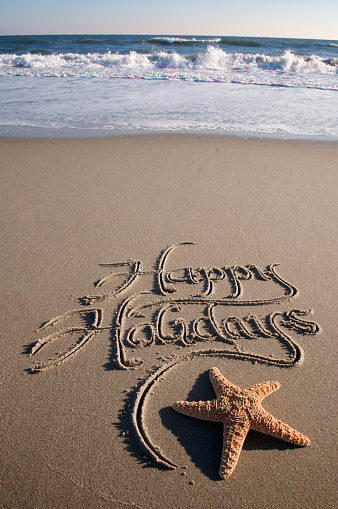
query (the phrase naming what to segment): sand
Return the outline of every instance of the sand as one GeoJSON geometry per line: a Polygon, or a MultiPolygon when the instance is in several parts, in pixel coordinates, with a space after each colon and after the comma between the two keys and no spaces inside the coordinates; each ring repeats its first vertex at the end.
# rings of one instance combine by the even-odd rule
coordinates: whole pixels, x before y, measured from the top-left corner
{"type": "Polygon", "coordinates": [[[1,508],[211,508],[333,508],[335,504],[336,418],[334,400],[336,365],[334,354],[335,327],[336,209],[338,143],[247,139],[206,136],[171,135],[77,140],[0,139],[1,199],[1,444],[1,508]],[[253,430],[248,433],[237,467],[229,479],[221,480],[218,474],[222,448],[222,425],[177,414],[170,405],[177,400],[207,400],[215,397],[207,372],[216,366],[229,381],[243,388],[269,380],[279,381],[282,387],[262,402],[265,409],[311,439],[310,447],[299,447],[253,430]]]}

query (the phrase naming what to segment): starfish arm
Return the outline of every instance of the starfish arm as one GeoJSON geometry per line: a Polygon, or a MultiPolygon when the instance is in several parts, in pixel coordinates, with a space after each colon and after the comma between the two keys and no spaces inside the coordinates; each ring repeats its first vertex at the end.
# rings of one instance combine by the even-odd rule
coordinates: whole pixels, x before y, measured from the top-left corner
{"type": "Polygon", "coordinates": [[[225,479],[231,475],[236,467],[245,439],[250,428],[250,424],[249,419],[240,417],[238,420],[232,419],[227,422],[224,422],[223,439],[223,446],[221,463],[219,471],[219,474],[221,478],[225,479]]]}
{"type": "Polygon", "coordinates": [[[240,389],[235,385],[230,382],[220,373],[219,369],[214,367],[209,372],[209,377],[212,384],[217,397],[226,395],[230,392],[234,390],[236,391],[240,391],[240,389]]]}
{"type": "Polygon", "coordinates": [[[258,431],[268,434],[300,446],[306,446],[310,445],[310,441],[307,437],[271,415],[262,408],[261,407],[258,413],[252,420],[251,423],[251,428],[258,431]]]}
{"type": "Polygon", "coordinates": [[[172,407],[177,411],[183,414],[188,416],[210,421],[218,422],[222,422],[224,415],[217,406],[216,399],[211,401],[202,401],[196,402],[180,401],[173,404],[172,407]]]}
{"type": "Polygon", "coordinates": [[[266,396],[279,389],[280,387],[280,383],[271,381],[269,382],[264,382],[253,386],[249,389],[247,389],[249,393],[250,392],[253,393],[257,398],[258,396],[258,401],[261,402],[266,396]]]}

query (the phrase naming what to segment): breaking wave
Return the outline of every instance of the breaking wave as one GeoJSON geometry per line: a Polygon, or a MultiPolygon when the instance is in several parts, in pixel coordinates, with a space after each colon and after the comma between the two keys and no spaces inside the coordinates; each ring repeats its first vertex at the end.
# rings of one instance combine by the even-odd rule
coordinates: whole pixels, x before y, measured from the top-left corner
{"type": "MultiPolygon", "coordinates": [[[[142,53],[131,51],[125,54],[114,52],[80,54],[76,53],[52,53],[33,51],[21,55],[13,54],[0,54],[0,76],[14,75],[56,77],[100,77],[123,78],[166,79],[201,81],[234,82],[286,86],[317,87],[321,88],[338,89],[337,80],[331,79],[338,74],[338,58],[323,59],[317,55],[300,56],[287,49],[281,56],[270,56],[263,54],[239,53],[229,53],[218,47],[208,46],[205,52],[181,56],[178,52],[164,50],[142,53]]],[[[181,38],[161,37],[160,41],[172,41],[167,44],[173,44],[181,38]]]]}
{"type": "Polygon", "coordinates": [[[157,37],[153,37],[142,41],[154,44],[162,45],[193,46],[197,44],[210,43],[217,43],[221,41],[221,38],[216,37],[206,38],[191,38],[177,37],[159,36],[157,37]]]}

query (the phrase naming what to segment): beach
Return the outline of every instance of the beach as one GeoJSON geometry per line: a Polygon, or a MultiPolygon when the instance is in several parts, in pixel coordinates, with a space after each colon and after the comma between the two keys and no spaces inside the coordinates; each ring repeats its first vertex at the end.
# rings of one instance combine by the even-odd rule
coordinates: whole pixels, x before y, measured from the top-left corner
{"type": "Polygon", "coordinates": [[[334,508],[336,500],[336,418],[334,400],[336,365],[334,356],[335,324],[336,210],[338,142],[266,139],[210,135],[149,135],[77,139],[1,138],[1,325],[1,507],[6,508],[194,508],[334,508]],[[222,425],[178,414],[172,407],[173,402],[211,400],[215,398],[208,371],[215,366],[230,382],[244,389],[266,381],[278,381],[282,387],[262,401],[264,409],[311,439],[309,447],[300,447],[255,430],[248,433],[236,468],[230,477],[222,480],[218,474],[222,450],[222,425]]]}

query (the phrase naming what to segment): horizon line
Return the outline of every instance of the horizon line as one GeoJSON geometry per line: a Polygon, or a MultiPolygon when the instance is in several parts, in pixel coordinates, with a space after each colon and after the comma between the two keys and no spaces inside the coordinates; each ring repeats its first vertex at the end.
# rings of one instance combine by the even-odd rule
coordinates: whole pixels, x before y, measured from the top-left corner
{"type": "Polygon", "coordinates": [[[107,33],[85,32],[77,32],[71,33],[67,32],[61,33],[24,33],[0,34],[0,37],[19,37],[50,36],[81,36],[85,35],[96,36],[138,36],[142,37],[151,36],[180,37],[215,37],[232,38],[230,37],[238,38],[255,39],[259,38],[266,39],[284,39],[307,40],[320,40],[337,42],[338,39],[317,37],[303,37],[281,36],[283,37],[275,36],[268,36],[264,35],[260,36],[236,35],[203,34],[164,33],[107,33]]]}

